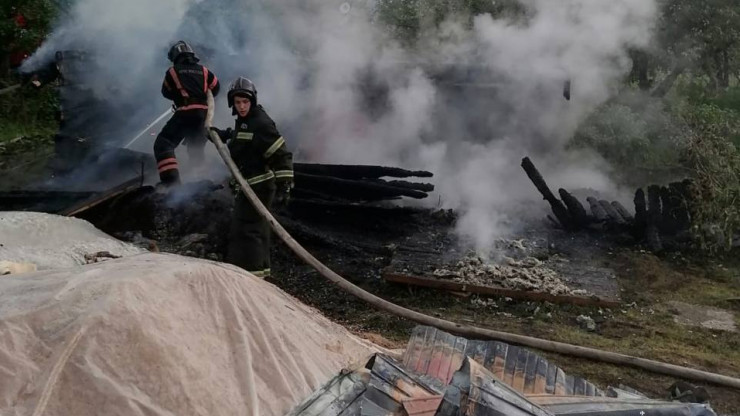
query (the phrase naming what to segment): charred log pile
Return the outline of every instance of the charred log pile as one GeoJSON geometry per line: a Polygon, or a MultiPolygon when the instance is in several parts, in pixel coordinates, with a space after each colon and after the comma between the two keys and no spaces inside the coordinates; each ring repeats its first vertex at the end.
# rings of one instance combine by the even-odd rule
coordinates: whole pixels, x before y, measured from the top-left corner
{"type": "MultiPolygon", "coordinates": [[[[145,186],[97,205],[75,215],[90,222],[102,230],[120,239],[147,248],[155,247],[162,251],[215,260],[223,260],[230,230],[231,212],[234,200],[233,192],[226,186],[208,181],[184,184],[168,193],[157,193],[152,186],[145,186]]],[[[286,208],[273,210],[279,221],[297,240],[313,249],[326,249],[333,253],[355,256],[365,253],[372,253],[376,256],[388,255],[390,249],[369,236],[376,234],[386,237],[402,231],[415,211],[408,208],[384,207],[371,204],[335,202],[295,198],[286,208]],[[364,228],[365,232],[360,234],[356,230],[364,228]]]]}
{"type": "Polygon", "coordinates": [[[412,182],[404,180],[385,180],[380,178],[408,178],[415,177],[428,178],[433,176],[431,172],[419,171],[413,171],[392,167],[357,165],[337,165],[297,163],[294,166],[295,174],[295,183],[294,196],[298,198],[315,199],[343,202],[376,201],[394,199],[405,197],[420,199],[426,198],[434,188],[433,184],[412,182]]]}
{"type": "Polygon", "coordinates": [[[555,225],[569,231],[594,230],[628,233],[638,241],[645,242],[652,252],[659,252],[667,248],[677,248],[689,242],[691,222],[689,203],[691,182],[687,179],[683,181],[671,183],[667,186],[651,185],[646,188],[647,192],[641,188],[636,190],[634,198],[634,214],[617,201],[609,201],[592,196],[586,197],[586,206],[568,191],[562,188],[558,190],[559,198],[555,196],[536,167],[529,158],[525,157],[522,162],[522,167],[537,189],[549,203],[554,216],[547,216],[555,225]]]}
{"type": "MultiPolygon", "coordinates": [[[[434,174],[424,171],[414,171],[393,167],[358,165],[339,165],[296,163],[294,167],[295,171],[295,187],[293,191],[293,199],[339,203],[367,203],[399,199],[405,197],[420,199],[428,197],[428,193],[434,191],[434,185],[427,183],[412,182],[406,179],[414,177],[429,178],[434,174]]],[[[142,165],[138,160],[126,172],[138,172],[137,176],[122,183],[118,176],[111,176],[109,172],[104,172],[100,175],[85,175],[94,179],[89,184],[89,190],[85,189],[85,184],[72,179],[82,177],[72,172],[69,180],[56,180],[57,187],[46,186],[42,189],[19,190],[0,192],[0,210],[36,211],[66,215],[76,214],[78,210],[93,206],[124,193],[128,193],[143,185],[145,177],[157,176],[154,167],[142,165]],[[107,182],[114,185],[101,188],[99,176],[105,177],[107,182]],[[74,191],[68,189],[70,182],[74,182],[74,191]]]]}
{"type": "MultiPolygon", "coordinates": [[[[154,186],[144,186],[144,174],[152,174],[144,170],[137,176],[101,191],[72,192],[68,190],[43,188],[28,190],[0,192],[0,210],[37,211],[82,218],[89,221],[104,231],[126,241],[163,251],[220,260],[225,250],[234,198],[233,192],[225,180],[219,183],[206,180],[184,184],[165,193],[156,192],[154,186]]],[[[390,209],[376,202],[399,199],[403,197],[424,198],[435,188],[430,184],[410,182],[407,178],[417,177],[432,178],[432,173],[377,166],[309,164],[295,164],[295,186],[289,208],[276,213],[288,229],[302,239],[346,248],[346,242],[320,236],[302,222],[312,223],[323,217],[330,223],[339,215],[367,219],[367,215],[386,218],[402,208],[390,209]],[[309,213],[316,213],[310,218],[303,218],[309,213]]],[[[382,247],[361,247],[356,248],[384,251],[382,247]]]]}

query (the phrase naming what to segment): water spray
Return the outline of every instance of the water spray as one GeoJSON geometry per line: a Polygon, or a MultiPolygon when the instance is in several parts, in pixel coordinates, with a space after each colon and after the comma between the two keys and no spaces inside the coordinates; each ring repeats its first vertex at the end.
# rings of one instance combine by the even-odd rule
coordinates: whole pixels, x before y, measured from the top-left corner
{"type": "Polygon", "coordinates": [[[151,123],[145,127],[142,131],[127,143],[123,148],[127,149],[137,141],[141,137],[154,126],[170,114],[172,111],[170,108],[163,113],[156,119],[151,123]]]}

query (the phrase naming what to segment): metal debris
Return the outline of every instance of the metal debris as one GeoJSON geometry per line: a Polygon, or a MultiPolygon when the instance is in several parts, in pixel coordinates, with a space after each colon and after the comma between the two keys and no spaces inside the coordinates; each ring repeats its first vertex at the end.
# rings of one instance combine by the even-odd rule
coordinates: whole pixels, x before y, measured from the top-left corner
{"type": "MultiPolygon", "coordinates": [[[[381,354],[374,355],[367,364],[352,371],[344,371],[295,408],[289,415],[296,416],[477,416],[500,415],[514,416],[605,415],[623,416],[642,415],[657,415],[712,416],[716,415],[707,404],[682,403],[651,400],[638,392],[629,390],[622,386],[603,391],[583,378],[566,375],[560,368],[526,349],[500,342],[468,340],[428,327],[419,326],[415,329],[401,363],[381,354]]],[[[673,395],[689,400],[688,389],[682,385],[678,390],[675,385],[671,387],[673,395]]],[[[693,397],[698,389],[690,387],[693,397]]]]}

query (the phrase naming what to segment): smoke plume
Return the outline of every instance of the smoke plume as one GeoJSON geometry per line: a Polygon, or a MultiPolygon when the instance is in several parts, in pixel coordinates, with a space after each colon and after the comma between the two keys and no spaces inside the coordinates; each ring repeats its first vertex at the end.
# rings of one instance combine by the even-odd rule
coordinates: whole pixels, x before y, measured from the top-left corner
{"type": "MultiPolygon", "coordinates": [[[[36,65],[60,49],[88,49],[102,62],[91,76],[94,88],[104,97],[112,84],[122,91],[115,99],[140,104],[130,119],[132,136],[169,106],[159,95],[160,82],[168,65],[165,52],[178,39],[189,41],[226,87],[231,79],[242,74],[256,81],[260,99],[301,161],[392,165],[434,171],[438,195],[430,202],[459,210],[458,232],[483,251],[497,238],[514,229],[524,213],[543,203],[518,165],[522,157],[530,155],[554,187],[589,188],[606,193],[616,192],[603,161],[590,153],[566,151],[566,145],[576,128],[595,107],[607,100],[630,67],[627,48],[647,45],[656,12],[655,0],[522,0],[526,15],[514,21],[479,14],[470,20],[456,13],[436,27],[423,27],[418,41],[394,39],[377,17],[377,2],[312,0],[238,0],[198,1],[176,0],[111,2],[107,0],[78,0],[58,23],[55,32],[26,66],[36,65]],[[563,84],[572,81],[572,99],[563,99],[563,84]]],[[[217,123],[225,127],[232,121],[222,93],[218,100],[217,123]]],[[[150,152],[152,138],[147,135],[136,146],[150,152]]],[[[421,11],[422,2],[409,1],[421,11]]],[[[223,173],[214,157],[214,170],[223,173]]]]}

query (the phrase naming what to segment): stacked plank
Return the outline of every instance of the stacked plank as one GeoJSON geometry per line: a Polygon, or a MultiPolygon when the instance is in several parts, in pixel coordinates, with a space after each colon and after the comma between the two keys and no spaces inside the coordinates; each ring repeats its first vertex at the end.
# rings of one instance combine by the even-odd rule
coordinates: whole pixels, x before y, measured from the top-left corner
{"type": "Polygon", "coordinates": [[[415,177],[426,178],[433,177],[432,173],[424,171],[414,171],[393,167],[362,165],[341,165],[294,163],[295,187],[293,193],[296,198],[314,199],[343,202],[367,202],[397,199],[403,197],[418,199],[426,198],[434,189],[434,185],[426,183],[419,183],[406,180],[398,180],[398,178],[410,178],[415,177]],[[381,178],[395,178],[390,180],[381,178]]]}

